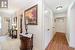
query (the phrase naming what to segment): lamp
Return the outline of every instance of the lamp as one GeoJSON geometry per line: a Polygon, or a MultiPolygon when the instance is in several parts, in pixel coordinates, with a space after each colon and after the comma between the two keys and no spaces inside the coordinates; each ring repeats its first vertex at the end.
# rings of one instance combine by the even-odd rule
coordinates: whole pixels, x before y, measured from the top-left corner
{"type": "Polygon", "coordinates": [[[26,33],[24,34],[28,34],[28,18],[25,18],[25,27],[26,33]]]}

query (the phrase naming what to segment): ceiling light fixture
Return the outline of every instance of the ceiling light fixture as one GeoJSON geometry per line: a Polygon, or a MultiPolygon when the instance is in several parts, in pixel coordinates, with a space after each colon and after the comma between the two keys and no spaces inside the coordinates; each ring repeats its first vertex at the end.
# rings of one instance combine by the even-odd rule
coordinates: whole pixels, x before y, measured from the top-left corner
{"type": "Polygon", "coordinates": [[[60,10],[64,7],[61,6],[59,6],[55,8],[57,9],[55,10],[60,10]]]}
{"type": "Polygon", "coordinates": [[[56,10],[61,10],[63,8],[62,4],[63,6],[63,1],[62,0],[58,0],[58,5],[56,6],[56,10]]]}

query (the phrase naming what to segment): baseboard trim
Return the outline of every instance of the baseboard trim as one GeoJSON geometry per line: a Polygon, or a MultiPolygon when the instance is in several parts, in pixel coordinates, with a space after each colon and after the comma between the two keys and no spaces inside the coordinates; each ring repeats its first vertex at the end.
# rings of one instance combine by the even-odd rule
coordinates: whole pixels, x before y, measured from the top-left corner
{"type": "Polygon", "coordinates": [[[52,38],[48,45],[45,49],[46,50],[48,49],[46,48],[48,48],[50,43],[52,43],[52,39],[54,38],[52,38]]]}
{"type": "MultiPolygon", "coordinates": [[[[62,33],[64,32],[55,32],[58,33],[62,33]]],[[[64,33],[64,34],[65,34],[66,33],[64,33]]]]}
{"type": "Polygon", "coordinates": [[[68,38],[66,34],[65,33],[67,41],[69,46],[70,46],[68,38]]]}
{"type": "Polygon", "coordinates": [[[69,45],[69,47],[74,48],[75,48],[75,45],[69,45]]]}

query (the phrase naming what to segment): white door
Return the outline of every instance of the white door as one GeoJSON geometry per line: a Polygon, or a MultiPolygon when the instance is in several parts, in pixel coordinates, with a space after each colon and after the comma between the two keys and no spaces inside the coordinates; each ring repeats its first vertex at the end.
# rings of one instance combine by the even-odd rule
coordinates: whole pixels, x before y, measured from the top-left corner
{"type": "Polygon", "coordinates": [[[66,19],[64,18],[60,18],[56,19],[56,32],[66,33],[66,19]]]}
{"type": "Polygon", "coordinates": [[[45,47],[47,47],[49,43],[53,36],[53,23],[54,23],[52,11],[46,10],[44,14],[44,25],[45,37],[45,47]]]}

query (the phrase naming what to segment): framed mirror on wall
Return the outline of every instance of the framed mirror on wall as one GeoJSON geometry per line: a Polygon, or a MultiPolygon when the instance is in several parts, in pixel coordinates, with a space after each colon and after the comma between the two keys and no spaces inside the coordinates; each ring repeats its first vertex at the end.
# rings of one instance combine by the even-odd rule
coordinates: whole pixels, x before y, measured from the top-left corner
{"type": "Polygon", "coordinates": [[[11,34],[12,38],[17,38],[17,17],[15,17],[13,18],[12,27],[11,34]]]}
{"type": "Polygon", "coordinates": [[[34,5],[36,6],[33,6],[30,8],[24,11],[24,13],[25,21],[27,18],[28,25],[37,25],[37,20],[38,14],[37,10],[38,12],[38,5],[34,5]]]}

